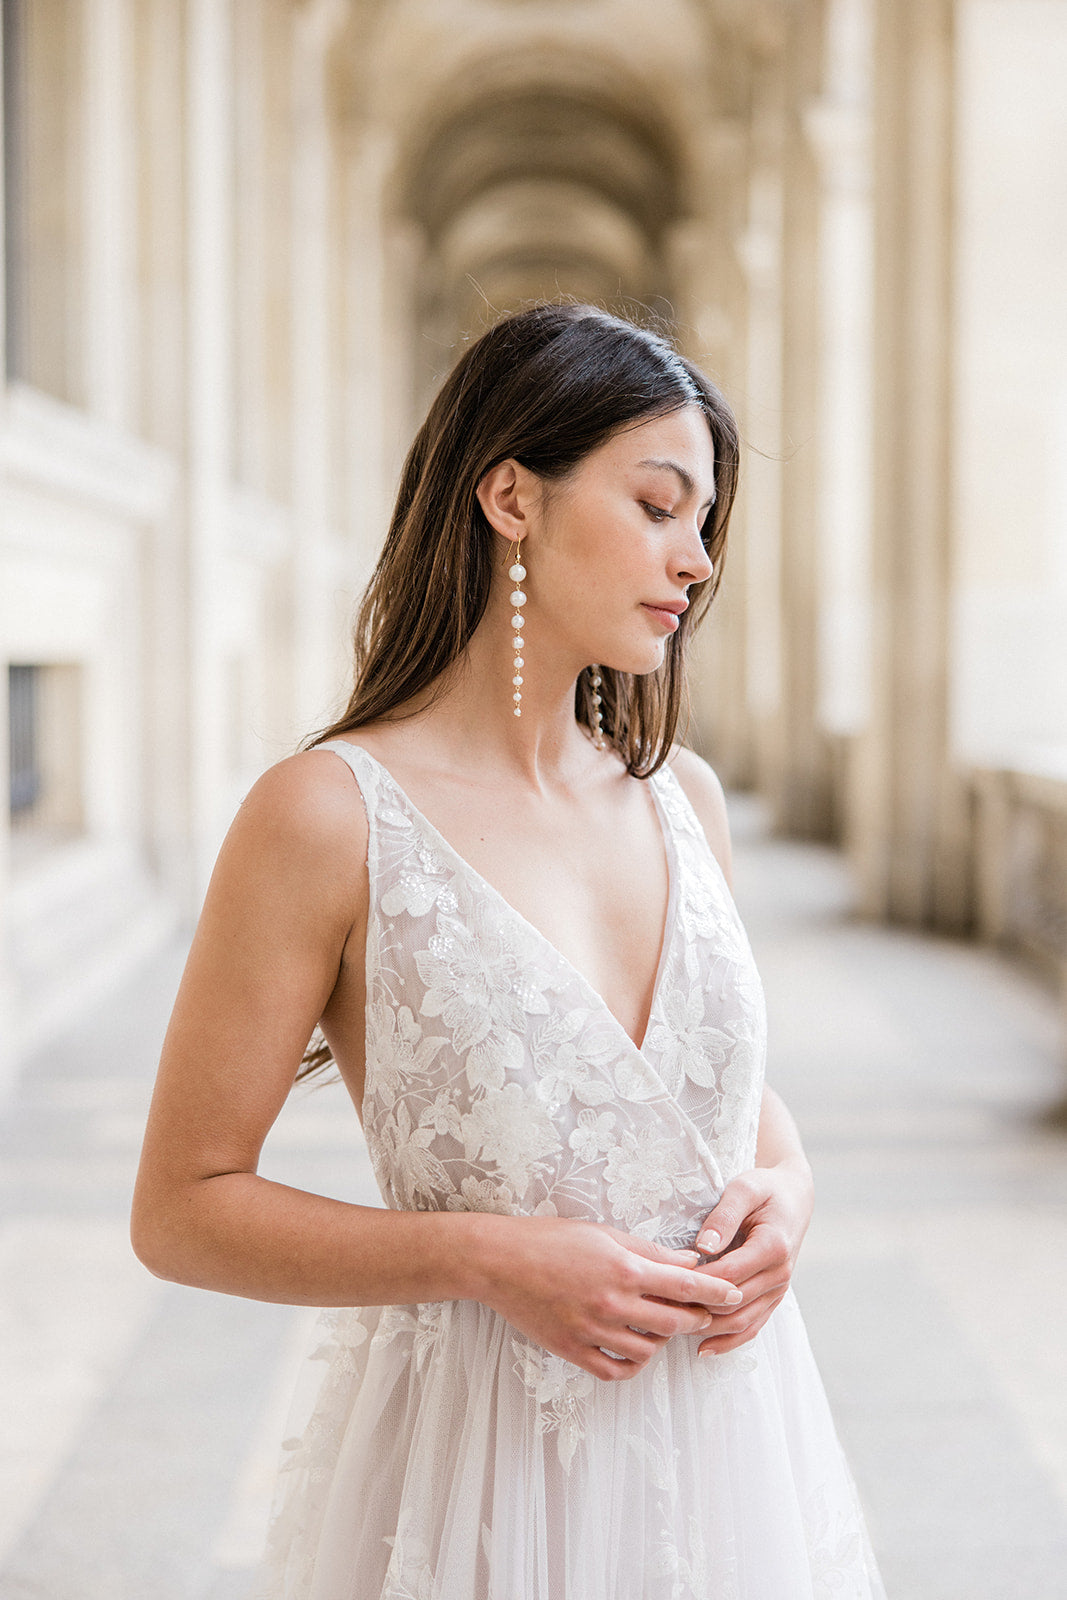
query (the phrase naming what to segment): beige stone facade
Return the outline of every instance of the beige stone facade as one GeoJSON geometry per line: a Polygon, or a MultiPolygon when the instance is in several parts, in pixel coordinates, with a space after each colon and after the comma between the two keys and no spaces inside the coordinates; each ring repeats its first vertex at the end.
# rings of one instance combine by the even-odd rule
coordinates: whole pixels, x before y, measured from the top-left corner
{"type": "Polygon", "coordinates": [[[740,408],[749,449],[724,594],[700,647],[692,732],[728,780],[764,791],[782,831],[845,842],[865,914],[987,937],[1025,950],[1059,982],[1067,955],[1067,107],[1067,0],[307,0],[4,0],[6,385],[0,422],[0,646],[9,664],[12,810],[3,852],[5,940],[0,986],[8,1066],[193,912],[229,815],[256,773],[327,716],[345,687],[348,618],[383,530],[400,455],[420,410],[465,335],[526,297],[562,293],[668,316],[740,408]]]}

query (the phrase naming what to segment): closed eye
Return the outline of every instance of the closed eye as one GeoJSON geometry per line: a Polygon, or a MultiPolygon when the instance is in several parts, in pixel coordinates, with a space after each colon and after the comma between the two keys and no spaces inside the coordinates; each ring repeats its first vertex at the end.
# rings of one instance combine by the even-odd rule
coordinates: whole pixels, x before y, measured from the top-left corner
{"type": "Polygon", "coordinates": [[[641,502],[643,508],[652,520],[657,523],[661,523],[666,520],[674,520],[674,514],[662,508],[657,507],[647,502],[641,502]]]}

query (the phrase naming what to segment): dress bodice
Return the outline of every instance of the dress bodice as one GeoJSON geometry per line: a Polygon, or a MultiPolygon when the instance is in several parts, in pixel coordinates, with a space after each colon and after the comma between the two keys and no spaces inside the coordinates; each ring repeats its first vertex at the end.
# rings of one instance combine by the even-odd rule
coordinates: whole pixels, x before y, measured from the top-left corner
{"type": "Polygon", "coordinates": [[[671,897],[646,1036],[639,1048],[581,973],[445,841],[375,757],[343,739],[325,744],[351,766],[370,820],[364,1130],[382,1195],[390,1207],[567,1216],[607,1222],[664,1244],[689,1243],[726,1182],[753,1162],[766,1050],[762,988],[732,898],[691,806],[670,770],[662,769],[649,780],[666,842],[671,897]]]}

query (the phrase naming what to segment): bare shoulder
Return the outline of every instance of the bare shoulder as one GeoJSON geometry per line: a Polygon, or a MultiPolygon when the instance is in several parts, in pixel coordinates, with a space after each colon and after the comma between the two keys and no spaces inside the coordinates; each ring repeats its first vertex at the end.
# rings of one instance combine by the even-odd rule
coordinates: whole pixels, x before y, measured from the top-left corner
{"type": "Polygon", "coordinates": [[[351,908],[353,890],[359,895],[365,876],[369,827],[361,796],[351,770],[332,752],[308,750],[282,760],[262,774],[242,802],[221,851],[215,876],[244,878],[248,882],[269,879],[279,893],[315,901],[327,912],[332,905],[338,913],[351,908]]]}
{"type": "Polygon", "coordinates": [[[717,859],[728,882],[731,878],[732,853],[726,803],[722,784],[709,764],[685,746],[675,746],[669,759],[669,764],[687,796],[702,826],[709,845],[717,859]]]}
{"type": "Polygon", "coordinates": [[[238,820],[248,828],[282,837],[296,850],[340,847],[347,855],[353,848],[365,857],[368,832],[367,817],[353,772],[335,753],[311,749],[281,760],[261,775],[247,795],[238,812],[238,820]]]}

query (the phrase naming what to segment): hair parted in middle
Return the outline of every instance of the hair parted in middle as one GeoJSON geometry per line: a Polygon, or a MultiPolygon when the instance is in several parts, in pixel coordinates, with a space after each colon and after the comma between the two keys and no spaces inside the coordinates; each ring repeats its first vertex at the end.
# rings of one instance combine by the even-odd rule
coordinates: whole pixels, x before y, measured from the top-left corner
{"type": "MultiPolygon", "coordinates": [[[[663,763],[674,740],[684,695],[686,642],[709,605],[721,576],[729,516],[737,487],[740,442],[733,414],[716,387],[662,337],[590,305],[542,303],[503,318],[467,348],[437,394],[407,456],[386,541],[359,610],[355,632],[355,690],[342,716],[314,737],[313,744],[398,715],[429,690],[447,687],[447,674],[462,657],[488,605],[497,538],[482,511],[476,491],[486,471],[511,458],[547,482],[559,482],[616,432],[692,404],[704,413],[714,445],[716,497],[701,534],[714,571],[706,581],[691,586],[691,601],[657,671],[639,676],[600,666],[603,737],[617,749],[631,774],[646,778],[663,763]]],[[[576,717],[593,730],[592,672],[586,669],[576,682],[576,717]]]]}

